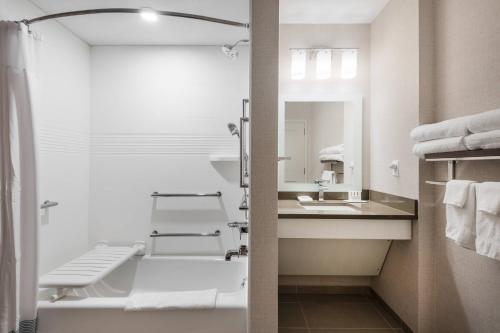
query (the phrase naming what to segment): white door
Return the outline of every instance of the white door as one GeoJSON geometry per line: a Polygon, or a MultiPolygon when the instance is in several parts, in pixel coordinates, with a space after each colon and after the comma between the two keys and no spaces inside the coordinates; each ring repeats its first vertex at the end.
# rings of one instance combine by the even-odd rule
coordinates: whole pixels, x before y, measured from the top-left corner
{"type": "Polygon", "coordinates": [[[305,121],[287,120],[285,123],[285,156],[290,157],[292,160],[285,160],[285,182],[293,182],[302,183],[306,182],[306,125],[305,121]]]}

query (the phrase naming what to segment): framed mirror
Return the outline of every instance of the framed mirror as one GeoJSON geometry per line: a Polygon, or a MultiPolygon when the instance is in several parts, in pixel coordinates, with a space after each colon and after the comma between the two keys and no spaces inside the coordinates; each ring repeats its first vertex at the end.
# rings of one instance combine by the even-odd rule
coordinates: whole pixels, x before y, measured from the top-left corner
{"type": "Polygon", "coordinates": [[[326,96],[308,96],[281,96],[279,106],[279,132],[278,144],[279,160],[278,164],[279,180],[279,191],[318,191],[318,186],[315,182],[321,181],[328,188],[324,191],[339,192],[362,189],[362,133],[363,129],[362,110],[362,96],[358,95],[342,96],[338,95],[326,96]]]}

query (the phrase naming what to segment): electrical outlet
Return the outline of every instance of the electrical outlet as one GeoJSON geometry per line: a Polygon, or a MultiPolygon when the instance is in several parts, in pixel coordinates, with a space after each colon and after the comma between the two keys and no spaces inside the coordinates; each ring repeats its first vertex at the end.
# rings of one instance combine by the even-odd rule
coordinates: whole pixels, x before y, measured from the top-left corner
{"type": "Polygon", "coordinates": [[[397,177],[399,177],[400,173],[399,166],[399,160],[393,160],[389,166],[389,167],[391,170],[392,176],[397,177]]]}
{"type": "Polygon", "coordinates": [[[349,191],[348,196],[348,200],[351,201],[361,201],[361,195],[362,191],[349,191]]]}

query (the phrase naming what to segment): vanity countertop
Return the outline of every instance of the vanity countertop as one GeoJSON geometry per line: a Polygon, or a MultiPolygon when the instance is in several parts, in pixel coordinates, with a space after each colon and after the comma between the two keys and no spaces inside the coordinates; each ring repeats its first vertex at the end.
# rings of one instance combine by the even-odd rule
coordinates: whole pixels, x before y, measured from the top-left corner
{"type": "Polygon", "coordinates": [[[348,209],[344,210],[340,209],[335,211],[321,210],[315,210],[310,208],[306,210],[297,200],[278,200],[278,218],[289,219],[347,219],[386,219],[409,220],[417,219],[414,214],[401,210],[373,201],[368,201],[365,203],[346,203],[341,200],[326,200],[322,202],[323,204],[328,203],[337,204],[342,203],[347,205],[348,209]]]}

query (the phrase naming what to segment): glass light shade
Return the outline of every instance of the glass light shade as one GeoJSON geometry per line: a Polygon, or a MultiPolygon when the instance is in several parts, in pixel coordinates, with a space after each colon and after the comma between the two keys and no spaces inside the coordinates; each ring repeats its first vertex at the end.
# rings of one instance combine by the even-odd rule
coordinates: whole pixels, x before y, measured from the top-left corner
{"type": "Polygon", "coordinates": [[[358,58],[358,50],[352,49],[348,49],[350,50],[343,50],[342,52],[341,63],[341,78],[344,79],[352,79],[356,77],[357,76],[358,58]]]}
{"type": "Polygon", "coordinates": [[[292,50],[291,59],[291,78],[294,80],[301,80],[305,78],[306,74],[306,50],[292,50]]]}
{"type": "Polygon", "coordinates": [[[331,50],[318,50],[316,56],[316,79],[318,79],[322,80],[327,79],[331,77],[332,63],[332,54],[331,50]]]}

